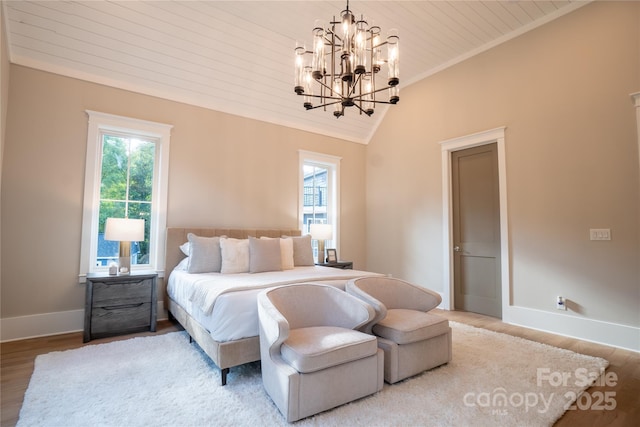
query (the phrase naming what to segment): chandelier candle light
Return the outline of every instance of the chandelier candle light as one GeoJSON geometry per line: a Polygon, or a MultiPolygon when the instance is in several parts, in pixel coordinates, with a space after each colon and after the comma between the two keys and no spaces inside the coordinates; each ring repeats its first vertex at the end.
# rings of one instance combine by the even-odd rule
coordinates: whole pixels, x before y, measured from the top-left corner
{"type": "Polygon", "coordinates": [[[295,93],[304,97],[303,105],[308,110],[322,107],[326,112],[328,106],[334,105],[333,115],[338,118],[344,115],[345,108],[355,106],[360,114],[373,115],[376,103],[395,104],[399,101],[399,38],[395,31],[391,31],[386,40],[382,41],[379,26],[369,25],[362,15],[357,21],[347,2],[346,9],[341,12],[341,20],[337,22],[335,16],[327,29],[317,24],[313,30],[313,50],[309,51],[302,45],[298,45],[295,50],[295,93]],[[386,62],[387,84],[380,87],[376,78],[386,62]],[[388,99],[381,99],[383,90],[388,93],[388,99]],[[385,60],[382,51],[386,44],[387,56],[385,60]]]}

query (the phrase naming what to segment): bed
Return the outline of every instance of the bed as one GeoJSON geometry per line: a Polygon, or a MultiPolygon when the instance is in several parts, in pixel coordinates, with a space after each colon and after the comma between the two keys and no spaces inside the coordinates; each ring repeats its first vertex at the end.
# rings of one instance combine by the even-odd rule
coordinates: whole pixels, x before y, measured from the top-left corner
{"type": "MultiPolygon", "coordinates": [[[[213,228],[187,228],[169,227],[167,231],[165,268],[168,273],[166,284],[169,315],[179,322],[194,340],[221,370],[222,385],[226,385],[228,371],[233,367],[259,360],[260,356],[256,297],[259,292],[269,287],[293,283],[324,283],[344,289],[345,283],[352,278],[379,274],[357,270],[346,270],[317,266],[309,258],[306,245],[310,245],[309,236],[301,236],[300,231],[295,229],[235,229],[213,228]],[[296,264],[280,269],[270,269],[268,257],[260,258],[252,257],[251,272],[230,270],[234,265],[227,263],[222,265],[222,271],[192,270],[197,253],[187,259],[185,252],[185,243],[192,240],[192,246],[209,238],[221,236],[228,237],[219,241],[226,251],[225,260],[229,262],[231,249],[251,243],[252,255],[258,253],[257,248],[271,248],[286,235],[294,242],[304,258],[296,257],[296,264]]],[[[283,263],[286,256],[282,248],[283,263]]]]}

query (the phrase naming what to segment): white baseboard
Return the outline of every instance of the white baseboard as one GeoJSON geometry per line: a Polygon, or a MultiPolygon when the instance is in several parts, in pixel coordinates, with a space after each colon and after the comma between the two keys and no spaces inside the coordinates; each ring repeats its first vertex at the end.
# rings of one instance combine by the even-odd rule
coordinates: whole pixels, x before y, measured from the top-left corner
{"type": "MultiPolygon", "coordinates": [[[[586,319],[561,312],[557,313],[517,306],[510,306],[503,313],[503,322],[532,329],[583,340],[624,349],[640,353],[640,328],[590,319],[586,319]]],[[[444,294],[440,293],[443,298],[443,302],[437,307],[445,310],[450,310],[444,305],[444,294]]]]}
{"type": "Polygon", "coordinates": [[[640,328],[608,322],[574,316],[560,311],[558,313],[516,306],[510,306],[503,315],[503,322],[542,331],[624,349],[640,353],[640,328]]]}
{"type": "Polygon", "coordinates": [[[84,310],[74,310],[72,311],[58,312],[1,319],[0,332],[0,338],[1,342],[5,342],[38,337],[54,335],[72,332],[82,331],[84,323],[84,310]]]}
{"type": "MultiPolygon", "coordinates": [[[[84,330],[84,309],[68,311],[40,314],[0,319],[0,342],[5,342],[76,332],[84,330]]],[[[167,311],[165,310],[163,301],[158,301],[157,307],[157,316],[158,320],[163,320],[167,318],[167,311]]]]}

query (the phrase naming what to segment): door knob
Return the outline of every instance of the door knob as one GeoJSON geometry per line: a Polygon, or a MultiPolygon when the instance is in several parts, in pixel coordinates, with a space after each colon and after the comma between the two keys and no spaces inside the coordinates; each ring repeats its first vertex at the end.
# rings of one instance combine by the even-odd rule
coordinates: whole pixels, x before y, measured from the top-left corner
{"type": "Polygon", "coordinates": [[[458,246],[456,246],[453,248],[454,252],[460,252],[461,250],[462,249],[458,246]]]}

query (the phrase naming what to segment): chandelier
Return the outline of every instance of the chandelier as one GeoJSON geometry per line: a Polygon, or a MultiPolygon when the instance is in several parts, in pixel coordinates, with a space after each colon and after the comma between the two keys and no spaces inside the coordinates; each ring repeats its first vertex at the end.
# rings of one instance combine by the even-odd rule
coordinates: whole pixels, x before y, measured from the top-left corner
{"type": "Polygon", "coordinates": [[[304,97],[303,106],[308,110],[333,106],[333,113],[336,118],[343,116],[346,107],[356,107],[360,114],[372,115],[376,104],[396,104],[399,100],[399,36],[392,31],[384,41],[380,37],[381,28],[375,25],[369,26],[362,16],[358,21],[349,8],[348,0],[346,9],[341,12],[341,20],[337,21],[335,16],[326,29],[317,22],[313,32],[313,50],[309,51],[304,45],[298,45],[295,50],[295,93],[304,97]],[[379,83],[384,80],[377,77],[384,68],[388,69],[386,84],[379,83]],[[383,58],[383,49],[386,45],[387,57],[383,58]]]}

